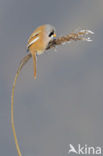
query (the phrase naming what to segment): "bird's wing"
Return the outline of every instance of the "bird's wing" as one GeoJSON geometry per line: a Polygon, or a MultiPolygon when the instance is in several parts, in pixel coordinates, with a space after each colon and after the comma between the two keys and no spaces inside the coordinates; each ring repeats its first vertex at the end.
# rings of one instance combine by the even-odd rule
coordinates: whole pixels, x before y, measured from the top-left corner
{"type": "Polygon", "coordinates": [[[34,31],[30,36],[28,40],[28,43],[30,39],[31,40],[34,36],[38,36],[38,34],[42,31],[38,31],[36,32],[34,31]]]}
{"type": "Polygon", "coordinates": [[[39,39],[39,33],[42,31],[38,31],[36,32],[34,31],[31,35],[28,40],[27,47],[27,49],[35,42],[39,39]]]}

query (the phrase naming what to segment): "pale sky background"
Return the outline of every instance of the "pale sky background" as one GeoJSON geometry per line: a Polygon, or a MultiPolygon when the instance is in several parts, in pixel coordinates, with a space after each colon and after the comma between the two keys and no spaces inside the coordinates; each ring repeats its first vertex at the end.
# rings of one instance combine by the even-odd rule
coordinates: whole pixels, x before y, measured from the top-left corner
{"type": "Polygon", "coordinates": [[[23,156],[68,156],[67,152],[69,144],[73,144],[75,147],[79,144],[88,144],[88,146],[103,146],[103,0],[28,0],[0,0],[0,75],[0,155],[5,156],[18,156],[14,142],[10,121],[10,110],[11,108],[10,103],[12,83],[21,58],[26,55],[26,43],[29,36],[36,27],[42,24],[48,23],[54,25],[57,31],[57,36],[68,33],[78,28],[85,28],[90,29],[95,32],[92,43],[84,42],[77,42],[58,47],[55,53],[53,49],[38,58],[37,66],[38,76],[37,80],[34,80],[33,75],[33,69],[32,60],[29,61],[22,71],[17,82],[14,101],[15,109],[15,126],[21,150],[23,156]]]}

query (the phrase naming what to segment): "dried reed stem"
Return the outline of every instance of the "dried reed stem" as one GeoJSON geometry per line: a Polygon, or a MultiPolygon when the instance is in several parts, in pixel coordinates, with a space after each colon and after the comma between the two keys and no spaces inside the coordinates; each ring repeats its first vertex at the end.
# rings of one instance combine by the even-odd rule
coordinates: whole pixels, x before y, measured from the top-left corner
{"type": "MultiPolygon", "coordinates": [[[[64,43],[71,41],[76,41],[81,40],[90,41],[92,40],[88,37],[86,36],[89,34],[94,34],[92,31],[88,30],[82,30],[76,33],[72,33],[65,36],[60,37],[56,39],[54,39],[49,43],[47,48],[45,49],[48,50],[58,45],[62,45],[64,43]]],[[[16,82],[21,70],[23,67],[28,61],[31,57],[31,54],[30,53],[24,57],[21,61],[15,76],[12,89],[11,102],[11,122],[12,128],[14,139],[16,145],[17,153],[18,151],[18,156],[22,156],[20,150],[20,149],[17,138],[14,124],[14,115],[13,111],[14,101],[14,91],[16,84],[16,82]]]]}
{"type": "Polygon", "coordinates": [[[21,61],[17,71],[15,77],[13,84],[12,90],[11,103],[11,122],[13,134],[16,146],[17,152],[18,152],[18,156],[22,156],[20,150],[17,138],[14,124],[14,115],[13,111],[14,99],[14,91],[16,84],[17,79],[22,68],[30,58],[31,56],[29,53],[28,55],[24,57],[21,61]]]}

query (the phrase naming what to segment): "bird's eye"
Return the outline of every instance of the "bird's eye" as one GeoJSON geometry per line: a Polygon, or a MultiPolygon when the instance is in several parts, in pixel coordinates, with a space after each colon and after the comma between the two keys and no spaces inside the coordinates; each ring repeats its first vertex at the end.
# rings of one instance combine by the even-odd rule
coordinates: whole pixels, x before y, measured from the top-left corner
{"type": "Polygon", "coordinates": [[[54,31],[52,31],[49,35],[50,38],[53,34],[54,36],[54,31]]]}

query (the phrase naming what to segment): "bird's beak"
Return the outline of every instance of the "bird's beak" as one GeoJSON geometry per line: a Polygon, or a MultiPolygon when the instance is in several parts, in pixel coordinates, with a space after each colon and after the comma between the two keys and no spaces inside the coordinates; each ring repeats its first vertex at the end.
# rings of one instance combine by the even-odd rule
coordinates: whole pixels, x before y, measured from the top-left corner
{"type": "Polygon", "coordinates": [[[54,34],[53,37],[56,37],[56,34],[54,34]]]}

